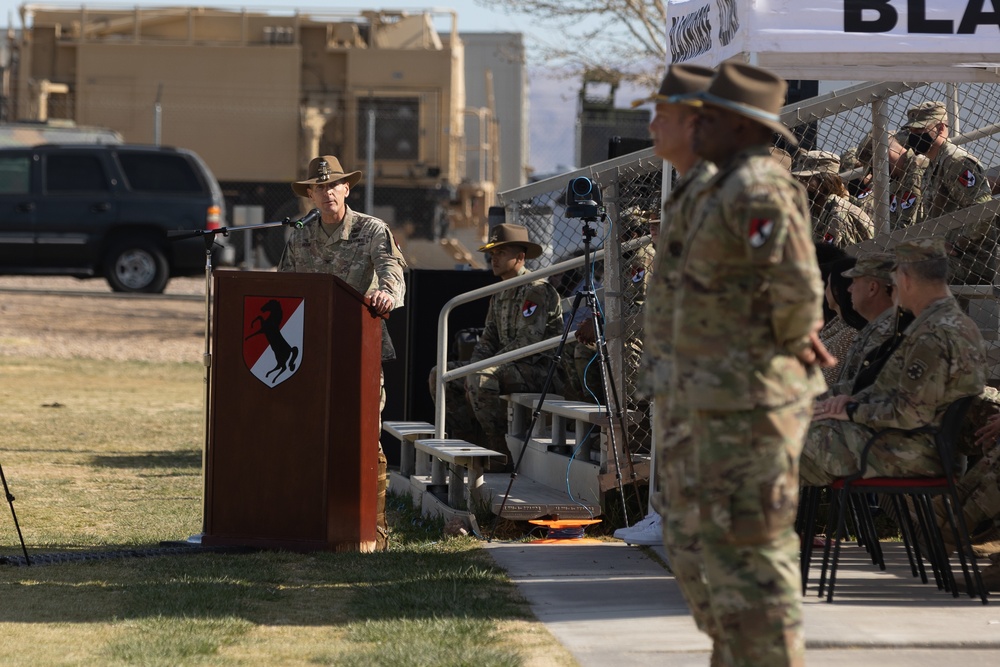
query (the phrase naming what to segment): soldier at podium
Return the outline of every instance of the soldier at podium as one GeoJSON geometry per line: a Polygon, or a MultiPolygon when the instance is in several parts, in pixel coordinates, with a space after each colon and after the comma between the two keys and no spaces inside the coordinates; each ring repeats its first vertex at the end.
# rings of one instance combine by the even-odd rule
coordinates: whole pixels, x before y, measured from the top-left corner
{"type": "MultiPolygon", "coordinates": [[[[307,273],[329,273],[343,280],[366,297],[375,311],[382,315],[403,306],[405,293],[404,274],[405,262],[387,224],[378,218],[353,211],[345,202],[349,192],[362,178],[361,170],[345,173],[337,157],[326,155],[313,158],[309,163],[306,180],[294,182],[291,186],[296,195],[309,199],[313,207],[320,211],[320,219],[307,222],[304,227],[291,233],[278,266],[279,271],[307,273]]],[[[378,467],[377,550],[384,550],[387,544],[387,528],[385,516],[385,497],[387,485],[386,460],[376,431],[371,437],[378,448],[378,467]]],[[[382,360],[395,359],[395,352],[383,319],[382,328],[382,360]]],[[[380,413],[385,403],[384,379],[380,376],[380,413]]]]}

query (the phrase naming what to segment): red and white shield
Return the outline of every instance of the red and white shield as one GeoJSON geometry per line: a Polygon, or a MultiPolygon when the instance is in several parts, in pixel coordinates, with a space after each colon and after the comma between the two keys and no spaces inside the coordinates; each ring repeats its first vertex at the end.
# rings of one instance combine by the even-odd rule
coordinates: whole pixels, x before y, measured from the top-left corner
{"type": "Polygon", "coordinates": [[[749,235],[748,233],[749,242],[752,248],[759,248],[763,246],[770,237],[774,227],[773,221],[769,219],[754,218],[750,220],[749,235]]]}
{"type": "Polygon", "coordinates": [[[304,324],[304,299],[299,297],[245,296],[244,300],[243,355],[246,366],[255,377],[269,387],[273,387],[290,378],[301,367],[304,324]]]}
{"type": "Polygon", "coordinates": [[[636,284],[642,282],[645,277],[645,266],[637,266],[631,268],[631,279],[632,283],[636,284]]]}
{"type": "Polygon", "coordinates": [[[527,299],[522,306],[522,313],[523,317],[527,318],[533,315],[536,312],[538,305],[527,299]]]}
{"type": "Polygon", "coordinates": [[[973,188],[976,184],[976,177],[974,173],[970,170],[966,168],[959,176],[959,180],[962,185],[967,188],[973,188]]]}

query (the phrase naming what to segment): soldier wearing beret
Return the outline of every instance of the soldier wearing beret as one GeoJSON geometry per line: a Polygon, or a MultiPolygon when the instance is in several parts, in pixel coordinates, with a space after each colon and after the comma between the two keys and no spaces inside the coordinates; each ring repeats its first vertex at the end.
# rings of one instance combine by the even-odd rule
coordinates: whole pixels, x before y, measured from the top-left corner
{"type": "Polygon", "coordinates": [[[874,234],[874,224],[868,214],[860,207],[852,203],[840,176],[840,157],[833,153],[824,151],[808,151],[803,154],[799,169],[792,171],[792,175],[799,179],[806,187],[808,193],[812,218],[813,239],[817,242],[830,243],[842,248],[872,238],[874,234]]]}
{"type": "MultiPolygon", "coordinates": [[[[947,109],[941,101],[926,101],[907,111],[908,122],[903,128],[907,133],[907,146],[919,154],[928,157],[930,164],[925,175],[922,205],[924,219],[930,219],[990,200],[991,189],[980,161],[965,150],[950,142],[947,109]]],[[[950,256],[954,284],[991,284],[996,272],[997,231],[992,216],[981,219],[973,219],[948,232],[946,239],[950,256]]]]}
{"type": "Polygon", "coordinates": [[[693,152],[717,165],[718,171],[699,193],[692,207],[692,221],[677,264],[678,279],[675,299],[672,396],[685,412],[697,450],[695,473],[705,582],[719,636],[714,638],[713,665],[802,665],[804,661],[798,543],[793,527],[798,501],[798,458],[814,399],[825,387],[819,367],[833,362],[816,335],[822,323],[822,285],[811,236],[806,191],[769,153],[775,131],[794,144],[798,141],[779,118],[787,83],[768,71],[741,63],[723,62],[707,90],[693,97],[701,103],[693,137],[693,152]]]}
{"type": "MultiPolygon", "coordinates": [[[[277,270],[306,273],[327,273],[337,276],[366,297],[374,310],[382,315],[403,306],[405,293],[404,270],[406,264],[387,224],[380,219],[353,211],[346,203],[346,197],[363,176],[360,171],[345,172],[336,156],[326,155],[313,158],[308,166],[306,179],[292,183],[293,193],[308,200],[321,212],[321,217],[290,233],[277,270]]],[[[387,464],[377,434],[372,435],[378,447],[377,516],[377,534],[376,549],[381,550],[387,546],[388,531],[385,516],[385,495],[387,487],[387,464]]],[[[382,360],[395,358],[395,352],[383,319],[382,324],[382,360]]],[[[383,379],[380,373],[380,412],[385,403],[383,379]]]]}
{"type": "MultiPolygon", "coordinates": [[[[960,398],[980,394],[984,387],[984,343],[978,328],[962,311],[949,290],[947,257],[941,239],[927,239],[899,244],[895,249],[896,265],[893,275],[898,305],[914,314],[915,319],[907,328],[902,341],[886,362],[873,384],[852,395],[840,395],[818,403],[815,410],[815,420],[809,430],[801,461],[801,480],[806,485],[827,485],[835,479],[860,472],[860,453],[872,434],[886,428],[913,429],[930,424],[937,425],[948,405],[960,398]]],[[[904,435],[893,433],[884,437],[869,453],[865,476],[938,476],[942,471],[932,434],[904,435]]]]}

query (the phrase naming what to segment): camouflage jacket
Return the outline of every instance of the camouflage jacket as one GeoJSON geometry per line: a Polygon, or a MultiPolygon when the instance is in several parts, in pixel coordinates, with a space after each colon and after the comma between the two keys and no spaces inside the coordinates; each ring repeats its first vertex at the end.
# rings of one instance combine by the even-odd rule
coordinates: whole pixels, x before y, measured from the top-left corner
{"type": "Polygon", "coordinates": [[[644,341],[641,385],[647,393],[666,390],[670,382],[673,341],[674,300],[680,277],[678,270],[690,225],[692,210],[697,195],[715,174],[717,170],[714,164],[707,161],[700,161],[693,166],[678,183],[664,203],[661,219],[661,232],[647,292],[647,302],[644,315],[644,341]]]}
{"type": "MultiPolygon", "coordinates": [[[[854,395],[859,404],[853,420],[874,430],[889,428],[913,429],[925,425],[938,423],[948,405],[959,398],[981,394],[985,384],[985,358],[983,338],[974,322],[963,313],[954,297],[948,296],[932,303],[920,313],[906,329],[903,341],[890,357],[872,385],[854,395]]],[[[893,449],[895,443],[905,448],[905,438],[886,437],[885,446],[893,449]]]]}
{"type": "Polygon", "coordinates": [[[962,148],[946,141],[941,147],[937,156],[932,160],[924,178],[923,215],[929,219],[983,202],[988,201],[991,197],[991,190],[980,161],[962,148]]]}
{"type": "Polygon", "coordinates": [[[809,334],[817,329],[822,317],[821,304],[823,289],[810,232],[805,189],[772,157],[763,145],[736,154],[706,185],[695,201],[690,233],[679,263],[680,276],[674,318],[674,363],[676,400],[692,409],[737,410],[779,406],[821,393],[825,387],[819,367],[803,365],[794,354],[809,346],[809,334]]]}
{"type": "Polygon", "coordinates": [[[903,172],[898,179],[892,178],[890,184],[889,218],[891,230],[901,229],[921,219],[923,207],[922,197],[923,189],[923,180],[929,161],[925,156],[917,154],[911,149],[907,149],[898,167],[903,172]]]}
{"type": "Polygon", "coordinates": [[[829,395],[836,395],[851,394],[856,376],[865,365],[868,354],[896,335],[897,309],[891,306],[865,325],[858,334],[845,354],[839,365],[839,371],[836,382],[830,384],[829,395]]]}
{"type": "MultiPolygon", "coordinates": [[[[921,219],[922,203],[922,183],[929,161],[925,156],[917,154],[911,149],[907,149],[890,178],[889,199],[889,220],[891,230],[901,229],[921,219]]],[[[859,193],[855,202],[874,220],[876,203],[872,187],[870,187],[859,193]]]]}
{"type": "MultiPolygon", "coordinates": [[[[470,359],[472,363],[562,334],[562,312],[561,301],[555,288],[545,280],[538,280],[503,291],[491,296],[483,333],[476,345],[470,359]]],[[[531,366],[541,363],[540,354],[516,360],[515,364],[531,366]]],[[[518,275],[524,275],[531,272],[522,268],[518,275]]]]}
{"type": "Polygon", "coordinates": [[[859,243],[874,236],[874,224],[868,214],[858,206],[852,203],[846,198],[835,195],[831,195],[827,200],[819,216],[813,223],[813,237],[816,242],[823,243],[831,243],[841,248],[859,243]]]}
{"type": "MultiPolygon", "coordinates": [[[[405,288],[403,270],[406,264],[387,224],[378,218],[358,213],[348,208],[343,222],[328,235],[319,221],[310,222],[302,229],[293,231],[289,238],[278,266],[279,271],[307,273],[327,273],[337,276],[364,296],[376,288],[387,293],[393,298],[393,309],[404,306],[405,288]]],[[[396,357],[383,320],[382,358],[389,359],[396,357]]]]}
{"type": "Polygon", "coordinates": [[[622,312],[624,318],[634,321],[644,309],[652,273],[652,268],[655,261],[655,250],[651,244],[646,244],[622,256],[623,273],[622,298],[622,312]]]}

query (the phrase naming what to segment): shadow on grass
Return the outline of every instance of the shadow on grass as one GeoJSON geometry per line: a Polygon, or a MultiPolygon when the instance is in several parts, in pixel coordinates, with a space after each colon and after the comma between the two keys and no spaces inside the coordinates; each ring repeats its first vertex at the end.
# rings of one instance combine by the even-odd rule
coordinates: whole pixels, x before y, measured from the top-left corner
{"type": "MultiPolygon", "coordinates": [[[[139,558],[131,557],[80,560],[34,567],[0,566],[0,623],[93,623],[129,619],[184,618],[211,621],[235,617],[261,625],[325,626],[406,619],[427,620],[438,618],[488,620],[523,619],[531,617],[526,603],[491,557],[471,538],[441,540],[442,521],[422,516],[399,497],[390,495],[387,501],[391,532],[391,551],[371,554],[316,552],[302,554],[276,551],[263,551],[241,554],[203,552],[139,558]]],[[[6,553],[10,548],[0,531],[0,545],[6,553]]],[[[64,554],[75,554],[72,546],[62,550],[64,554]]],[[[139,548],[133,545],[119,549],[125,552],[139,548]]],[[[100,550],[113,553],[114,546],[100,550]]]]}
{"type": "Polygon", "coordinates": [[[201,468],[201,462],[202,456],[200,451],[178,451],[162,450],[131,455],[96,455],[91,457],[90,464],[98,467],[115,468],[123,469],[128,468],[136,469],[147,468],[201,468]]]}
{"type": "Polygon", "coordinates": [[[102,623],[120,619],[181,618],[210,620],[237,618],[264,625],[330,626],[344,623],[404,619],[458,618],[499,620],[528,618],[526,606],[504,574],[482,550],[471,548],[450,553],[425,553],[410,550],[373,554],[355,554],[263,552],[242,555],[216,554],[109,559],[33,567],[3,567],[0,585],[0,623],[102,623]]]}

